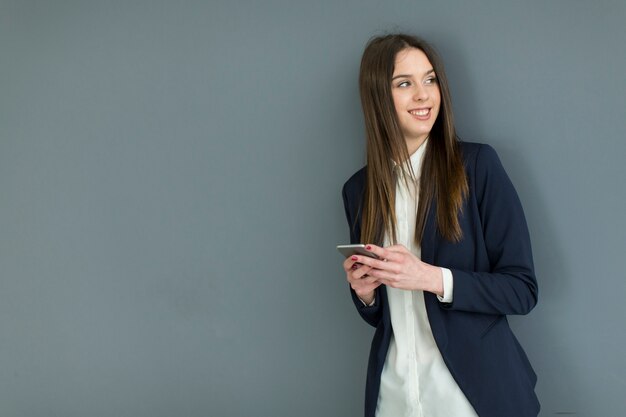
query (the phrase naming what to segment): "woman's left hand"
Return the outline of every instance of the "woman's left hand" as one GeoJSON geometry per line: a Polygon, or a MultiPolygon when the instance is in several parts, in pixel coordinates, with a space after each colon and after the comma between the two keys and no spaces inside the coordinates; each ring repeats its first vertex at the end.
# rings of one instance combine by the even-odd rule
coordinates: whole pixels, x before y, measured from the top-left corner
{"type": "Polygon", "coordinates": [[[443,297],[443,276],[441,268],[423,262],[403,245],[395,245],[384,248],[371,244],[367,244],[365,249],[377,255],[379,259],[375,259],[367,256],[359,255],[353,255],[352,259],[361,264],[371,266],[372,268],[367,275],[377,278],[379,282],[393,288],[408,290],[419,290],[431,292],[443,297]]]}

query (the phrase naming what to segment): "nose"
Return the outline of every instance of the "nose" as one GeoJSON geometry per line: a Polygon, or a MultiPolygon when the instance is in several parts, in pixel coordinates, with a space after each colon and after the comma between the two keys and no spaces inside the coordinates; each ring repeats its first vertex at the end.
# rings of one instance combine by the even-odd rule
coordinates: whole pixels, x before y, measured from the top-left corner
{"type": "Polygon", "coordinates": [[[415,101],[423,101],[427,99],[428,97],[427,91],[426,91],[425,87],[419,84],[418,83],[415,87],[415,91],[414,92],[413,97],[415,101]]]}

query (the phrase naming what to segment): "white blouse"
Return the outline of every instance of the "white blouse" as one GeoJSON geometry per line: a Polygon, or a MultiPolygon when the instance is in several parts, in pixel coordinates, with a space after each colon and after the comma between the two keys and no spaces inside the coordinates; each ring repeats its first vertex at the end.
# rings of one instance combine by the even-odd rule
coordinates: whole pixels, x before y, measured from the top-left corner
{"type": "MultiPolygon", "coordinates": [[[[426,312],[423,291],[411,291],[392,288],[388,286],[387,293],[393,333],[382,373],[376,413],[376,417],[477,417],[476,413],[450,373],[435,342],[426,312]]],[[[412,184],[408,189],[401,177],[397,180],[395,203],[395,211],[397,219],[396,232],[398,243],[405,246],[419,258],[422,249],[414,243],[414,238],[418,200],[418,184],[412,184]]],[[[426,145],[426,140],[410,158],[412,167],[418,178],[421,172],[422,161],[426,145]]],[[[444,268],[444,299],[451,297],[450,290],[452,279],[451,272],[444,268]]],[[[387,238],[385,246],[391,244],[387,238]]]]}

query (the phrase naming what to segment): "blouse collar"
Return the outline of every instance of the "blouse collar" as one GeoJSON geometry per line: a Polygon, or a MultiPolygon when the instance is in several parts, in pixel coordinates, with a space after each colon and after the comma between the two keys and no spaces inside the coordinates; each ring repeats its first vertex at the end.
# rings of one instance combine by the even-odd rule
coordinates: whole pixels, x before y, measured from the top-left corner
{"type": "MultiPolygon", "coordinates": [[[[423,163],[423,159],[428,141],[428,137],[418,148],[414,153],[410,155],[409,160],[414,174],[416,179],[419,179],[421,172],[421,168],[423,163]]],[[[404,170],[400,170],[398,164],[394,161],[392,161],[394,170],[398,171],[398,175],[403,175],[404,170]]]]}

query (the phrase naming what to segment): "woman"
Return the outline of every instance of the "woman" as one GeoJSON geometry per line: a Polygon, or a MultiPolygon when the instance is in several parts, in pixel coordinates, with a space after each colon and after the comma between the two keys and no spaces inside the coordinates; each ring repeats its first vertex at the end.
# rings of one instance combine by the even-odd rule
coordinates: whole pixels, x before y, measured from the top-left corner
{"type": "Polygon", "coordinates": [[[367,166],[356,173],[344,184],[343,195],[352,243],[366,242],[368,251],[379,258],[357,255],[345,259],[344,266],[354,302],[364,320],[376,328],[368,365],[365,408],[366,417],[422,416],[427,417],[529,417],[538,415],[539,405],[534,392],[536,376],[508,324],[508,314],[527,314],[537,303],[537,290],[528,231],[519,199],[494,150],[487,145],[459,142],[455,133],[449,89],[442,63],[432,48],[422,40],[402,34],[372,38],[363,53],[359,81],[367,138],[367,166]]]}

